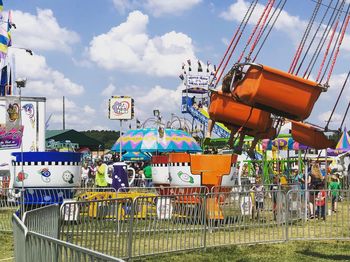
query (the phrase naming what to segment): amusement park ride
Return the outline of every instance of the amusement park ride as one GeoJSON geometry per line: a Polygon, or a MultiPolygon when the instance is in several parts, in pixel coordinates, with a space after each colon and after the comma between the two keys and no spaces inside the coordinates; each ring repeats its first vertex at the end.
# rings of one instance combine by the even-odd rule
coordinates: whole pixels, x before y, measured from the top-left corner
{"type": "MultiPolygon", "coordinates": [[[[269,0],[250,34],[246,34],[247,26],[257,5],[258,0],[253,0],[235,33],[217,69],[207,63],[207,68],[203,71],[202,64],[199,60],[196,74],[190,60],[183,64],[181,77],[186,87],[182,92],[182,112],[189,114],[207,129],[209,120],[215,122],[213,132],[219,137],[228,138],[231,134],[248,135],[258,139],[274,139],[285,121],[292,121],[291,133],[294,140],[312,148],[319,149],[334,148],[336,143],[328,134],[339,131],[328,129],[330,118],[325,128],[304,122],[310,115],[320,95],[328,90],[329,83],[350,18],[349,14],[350,4],[344,13],[345,1],[333,11],[336,17],[330,20],[327,26],[319,27],[313,31],[311,29],[321,5],[320,1],[316,4],[314,12],[293,59],[288,72],[257,63],[256,60],[266,41],[287,0],[269,0]],[[309,80],[310,76],[321,53],[324,53],[316,80],[309,80]],[[238,55],[231,68],[226,72],[226,68],[234,54],[238,55]],[[243,36],[248,36],[241,52],[237,51],[238,47],[242,46],[243,36]],[[320,35],[318,47],[314,46],[316,35],[320,35]],[[220,80],[225,72],[221,87],[219,87],[220,80]],[[314,54],[309,54],[310,50],[316,50],[314,54]],[[300,70],[306,65],[304,73],[300,70]],[[338,24],[342,25],[338,31],[338,24]],[[312,41],[306,41],[309,37],[312,41]]],[[[199,199],[187,198],[178,198],[181,187],[194,188],[189,194],[199,194],[198,188],[204,187],[219,192],[230,190],[237,182],[237,174],[243,170],[239,163],[237,154],[208,154],[167,152],[163,154],[153,154],[152,161],[153,184],[159,194],[173,196],[178,203],[193,205],[199,199]]],[[[12,184],[15,188],[47,186],[49,180],[56,181],[53,176],[59,176],[58,182],[49,186],[76,186],[80,175],[77,169],[80,165],[79,156],[57,155],[51,157],[49,153],[36,152],[14,153],[16,160],[11,162],[11,180],[21,180],[12,184]]],[[[124,194],[128,192],[128,181],[119,182],[127,176],[126,163],[117,163],[111,166],[112,173],[111,179],[106,176],[116,190],[125,187],[124,194]]],[[[206,204],[210,219],[223,219],[219,204],[222,199],[206,204]]],[[[159,128],[174,127],[190,130],[192,124],[173,115],[168,125],[159,128]]],[[[118,197],[118,193],[94,192],[93,199],[118,197]]],[[[145,122],[144,126],[159,124],[159,114],[145,122]]],[[[334,114],[338,100],[333,109],[334,114]]],[[[88,193],[85,198],[92,197],[88,193]]]]}

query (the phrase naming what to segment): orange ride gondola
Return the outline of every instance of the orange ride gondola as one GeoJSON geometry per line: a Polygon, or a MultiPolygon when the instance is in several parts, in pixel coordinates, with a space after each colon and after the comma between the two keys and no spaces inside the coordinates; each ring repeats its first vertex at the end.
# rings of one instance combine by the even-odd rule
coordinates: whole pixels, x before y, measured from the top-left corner
{"type": "Polygon", "coordinates": [[[321,129],[315,126],[305,123],[300,122],[292,121],[292,126],[291,133],[294,140],[302,144],[310,147],[311,148],[318,149],[335,148],[337,141],[331,139],[327,137],[321,129]]]}
{"type": "Polygon", "coordinates": [[[234,100],[232,95],[230,94],[216,92],[212,92],[211,97],[211,102],[209,108],[209,115],[211,119],[215,121],[220,122],[228,126],[238,127],[239,129],[242,125],[246,131],[250,131],[255,133],[262,133],[267,131],[272,125],[272,121],[270,113],[246,105],[241,103],[234,100]]]}
{"type": "Polygon", "coordinates": [[[316,101],[324,89],[320,84],[274,68],[258,64],[247,63],[236,65],[237,74],[242,74],[243,76],[241,80],[232,84],[234,85],[232,93],[238,100],[246,104],[274,114],[294,120],[302,121],[306,119],[310,114],[316,101]],[[249,66],[246,72],[242,72],[243,66],[249,66]]]}

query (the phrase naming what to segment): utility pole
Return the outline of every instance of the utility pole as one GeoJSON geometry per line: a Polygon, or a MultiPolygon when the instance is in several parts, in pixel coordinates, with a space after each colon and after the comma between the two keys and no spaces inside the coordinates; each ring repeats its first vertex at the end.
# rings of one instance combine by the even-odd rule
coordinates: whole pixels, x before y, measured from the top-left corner
{"type": "Polygon", "coordinates": [[[63,130],[65,130],[65,96],[63,96],[63,130]]]}

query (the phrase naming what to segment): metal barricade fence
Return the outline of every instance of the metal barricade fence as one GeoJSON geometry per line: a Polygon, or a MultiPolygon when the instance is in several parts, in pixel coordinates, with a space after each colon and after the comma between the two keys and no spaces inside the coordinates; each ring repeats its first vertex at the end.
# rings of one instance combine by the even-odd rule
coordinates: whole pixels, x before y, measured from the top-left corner
{"type": "Polygon", "coordinates": [[[86,248],[116,257],[120,257],[124,258],[128,257],[128,242],[130,230],[130,222],[133,216],[132,209],[132,198],[119,198],[117,199],[110,199],[86,201],[73,201],[63,204],[61,208],[60,239],[86,248]]]}
{"type": "MultiPolygon", "coordinates": [[[[249,187],[238,187],[228,191],[224,188],[217,188],[208,193],[207,189],[173,188],[167,188],[159,194],[149,193],[133,194],[131,187],[129,191],[133,197],[112,199],[75,201],[64,203],[60,210],[60,238],[63,243],[79,246],[114,257],[129,258],[137,258],[145,256],[170,252],[198,249],[226,245],[280,242],[289,240],[350,239],[350,193],[345,190],[340,190],[334,199],[334,191],[322,190],[313,190],[303,191],[296,188],[253,185],[249,187]],[[332,205],[333,200],[338,200],[336,206],[332,205]],[[324,197],[324,206],[320,201],[324,197]],[[172,193],[165,196],[165,192],[172,193]]],[[[121,197],[129,194],[120,192],[121,197]]]]}
{"type": "Polygon", "coordinates": [[[83,248],[79,246],[37,233],[29,231],[28,230],[23,222],[13,213],[12,219],[13,223],[15,248],[15,262],[39,262],[56,261],[54,262],[75,261],[79,262],[82,261],[111,262],[123,262],[124,260],[113,257],[93,251],[83,248]]]}
{"type": "Polygon", "coordinates": [[[59,221],[60,217],[59,208],[59,204],[51,205],[41,207],[34,210],[29,211],[25,212],[22,219],[24,223],[28,230],[34,232],[57,239],[59,236],[59,221]]]}
{"type": "MultiPolygon", "coordinates": [[[[288,219],[287,234],[287,240],[315,240],[336,239],[341,240],[350,238],[350,196],[348,190],[343,190],[335,191],[319,189],[320,190],[296,191],[289,191],[287,195],[287,199],[299,199],[300,212],[303,219],[297,221],[295,220],[288,219]]],[[[288,201],[288,210],[290,210],[289,214],[295,207],[296,203],[293,204],[293,201],[288,201]]]]}
{"type": "Polygon", "coordinates": [[[134,201],[133,206],[134,214],[132,222],[132,232],[129,248],[131,248],[130,253],[130,257],[137,257],[156,254],[178,251],[189,250],[204,248],[205,238],[205,227],[206,222],[205,217],[206,209],[205,194],[174,194],[161,196],[137,197],[134,201]]]}
{"type": "Polygon", "coordinates": [[[28,232],[26,238],[26,261],[41,262],[53,261],[62,262],[71,262],[69,261],[80,262],[90,261],[99,262],[123,262],[124,260],[94,251],[69,243],[33,232],[28,232]]]}
{"type": "Polygon", "coordinates": [[[285,237],[285,233],[283,225],[285,222],[285,192],[282,190],[272,190],[263,186],[259,186],[248,190],[235,191],[231,192],[218,192],[207,194],[207,215],[208,227],[206,235],[206,246],[211,247],[224,245],[241,244],[247,244],[267,242],[277,242],[284,241],[285,237]]]}
{"type": "Polygon", "coordinates": [[[18,262],[26,262],[26,256],[25,249],[26,241],[27,229],[23,222],[14,214],[11,215],[13,225],[12,228],[13,228],[14,244],[14,253],[15,261],[18,262]]]}

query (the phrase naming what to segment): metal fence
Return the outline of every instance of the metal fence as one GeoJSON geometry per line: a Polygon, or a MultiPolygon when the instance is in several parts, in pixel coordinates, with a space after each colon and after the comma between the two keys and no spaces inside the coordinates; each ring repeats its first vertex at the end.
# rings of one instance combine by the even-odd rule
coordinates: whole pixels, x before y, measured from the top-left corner
{"type": "MultiPolygon", "coordinates": [[[[61,205],[59,213],[59,238],[58,242],[81,247],[92,252],[98,252],[113,257],[117,257],[125,259],[136,258],[150,255],[228,245],[280,242],[297,240],[350,239],[350,195],[347,190],[331,191],[319,189],[315,190],[302,191],[296,187],[281,187],[272,185],[264,186],[256,185],[252,187],[237,187],[229,190],[225,188],[215,188],[210,191],[201,189],[177,188],[170,190],[164,188],[161,192],[169,195],[160,195],[145,188],[135,194],[136,190],[131,189],[127,192],[118,192],[118,198],[108,198],[113,195],[106,193],[104,199],[96,200],[83,200],[66,202],[61,205]]],[[[51,226],[49,221],[45,227],[51,230],[40,230],[41,218],[51,207],[31,211],[25,215],[33,214],[31,227],[40,233],[55,232],[56,228],[51,226]]],[[[54,214],[51,220],[56,220],[54,214]]],[[[40,240],[45,242],[47,238],[40,240]]],[[[55,213],[57,216],[57,205],[55,213]]]]}
{"type": "MultiPolygon", "coordinates": [[[[61,211],[60,239],[113,256],[125,258],[132,258],[177,251],[192,250],[225,245],[282,242],[289,240],[308,239],[350,239],[350,201],[348,192],[344,190],[339,191],[339,199],[336,212],[332,212],[332,195],[331,191],[324,190],[325,198],[325,206],[317,208],[319,204],[318,195],[320,191],[314,190],[304,191],[278,187],[263,186],[246,188],[242,187],[230,191],[218,188],[210,192],[194,190],[190,193],[184,194],[188,188],[178,192],[173,190],[171,195],[155,195],[151,193],[147,196],[147,190],[139,191],[141,196],[136,197],[89,201],[78,201],[64,204],[62,209],[71,210],[74,215],[69,222],[61,211]],[[325,220],[322,215],[321,208],[324,208],[325,220]]],[[[130,190],[128,194],[132,195],[136,191],[130,190]]]]}
{"type": "Polygon", "coordinates": [[[12,232],[12,225],[11,218],[13,213],[16,213],[21,218],[25,212],[55,203],[61,204],[74,198],[77,199],[93,199],[97,191],[107,191],[115,194],[112,198],[116,197],[116,190],[113,188],[39,188],[17,189],[2,188],[0,191],[0,232],[12,232]]]}
{"type": "MultiPolygon", "coordinates": [[[[15,213],[12,217],[15,247],[15,262],[29,262],[33,261],[38,262],[45,262],[50,261],[57,262],[74,261],[81,262],[79,261],[114,262],[119,262],[123,260],[93,251],[80,246],[65,242],[61,240],[32,231],[28,230],[25,224],[20,220],[15,213]]],[[[54,208],[49,206],[43,208],[38,212],[33,211],[30,216],[26,217],[35,225],[32,229],[38,229],[36,221],[43,221],[42,215],[45,209],[50,209],[54,208]]],[[[58,225],[58,218],[56,222],[58,225]]]]}

